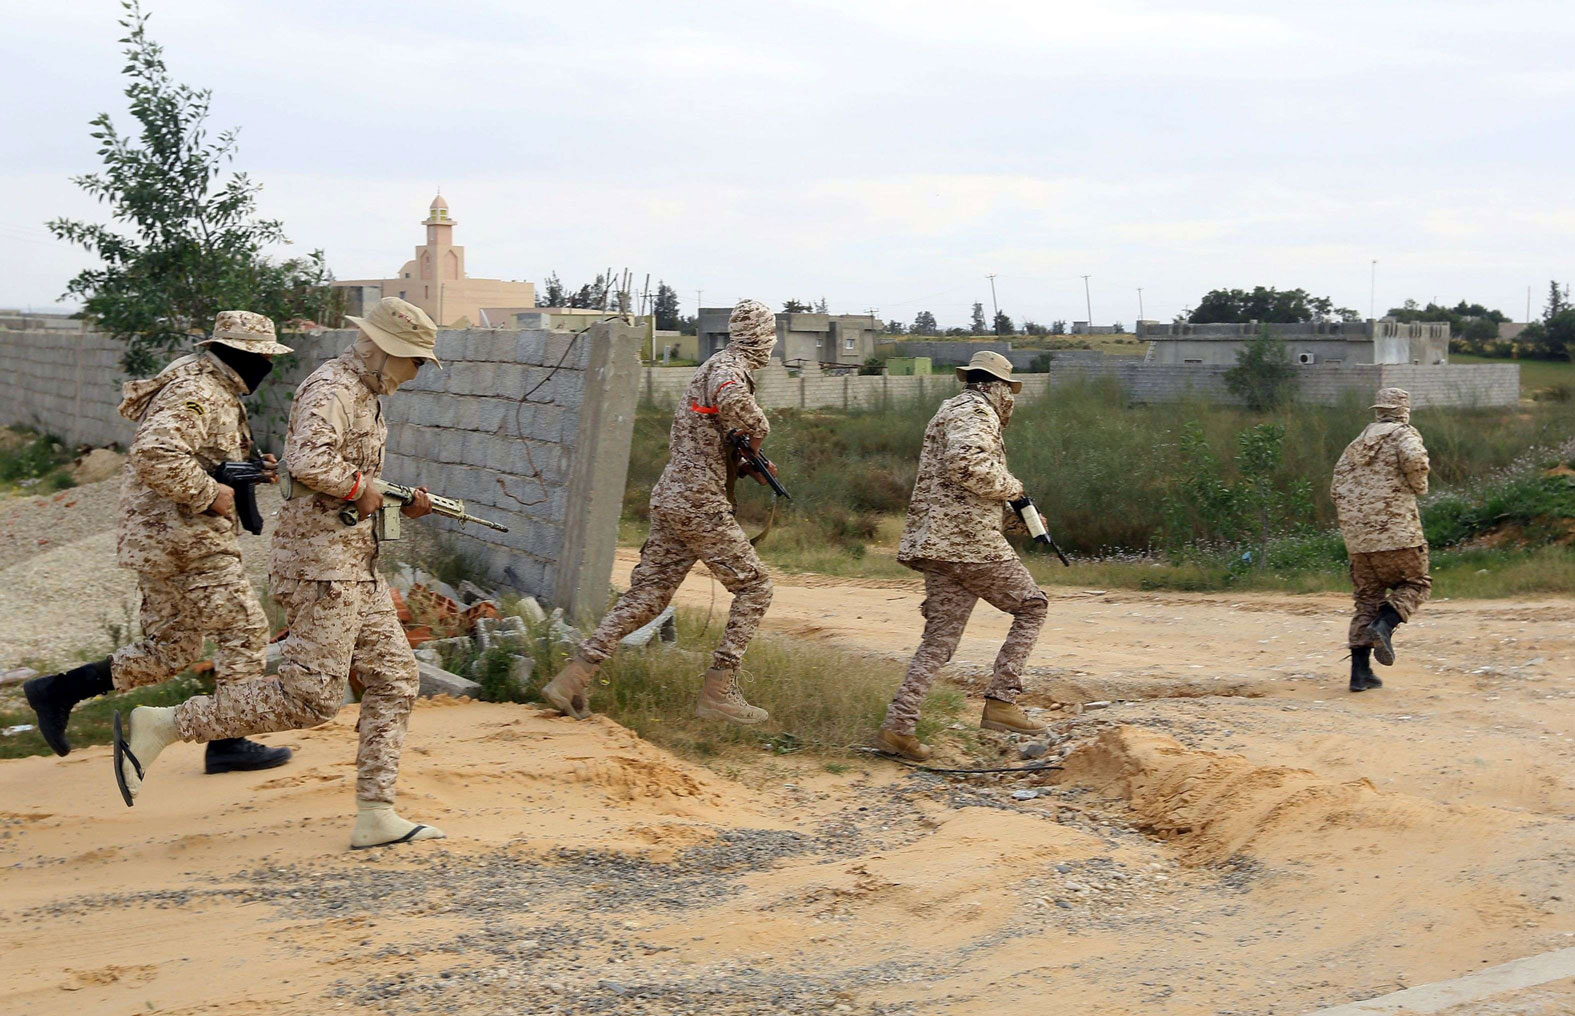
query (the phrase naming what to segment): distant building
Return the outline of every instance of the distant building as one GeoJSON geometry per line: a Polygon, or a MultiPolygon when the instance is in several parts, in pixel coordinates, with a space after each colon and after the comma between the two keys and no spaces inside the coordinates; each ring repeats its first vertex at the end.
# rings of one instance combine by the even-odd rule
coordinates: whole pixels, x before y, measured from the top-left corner
{"type": "MultiPolygon", "coordinates": [[[[772,353],[773,358],[789,364],[808,361],[830,364],[860,365],[874,355],[876,339],[883,326],[873,315],[841,315],[778,312],[776,316],[778,342],[772,353]]],[[[729,342],[727,326],[731,308],[701,308],[699,312],[697,354],[702,362],[729,342]]]]}
{"type": "Polygon", "coordinates": [[[1085,321],[1073,321],[1069,332],[1074,335],[1089,335],[1120,334],[1119,329],[1113,325],[1095,325],[1085,321]]]}
{"type": "Polygon", "coordinates": [[[1139,322],[1137,337],[1150,343],[1147,360],[1154,363],[1234,366],[1237,351],[1267,328],[1271,334],[1285,342],[1292,361],[1302,365],[1349,366],[1369,364],[1447,364],[1450,329],[1448,321],[1403,323],[1385,319],[1377,321],[1276,324],[1206,324],[1139,322]]]}
{"type": "Polygon", "coordinates": [[[402,267],[395,279],[335,281],[335,286],[346,290],[347,313],[356,314],[382,297],[399,297],[425,310],[440,327],[496,327],[511,324],[514,311],[535,308],[535,287],[531,282],[470,278],[465,271],[465,248],[452,243],[454,225],[446,200],[438,194],[429,207],[429,216],[421,223],[426,229],[426,243],[415,248],[415,258],[402,267]]]}

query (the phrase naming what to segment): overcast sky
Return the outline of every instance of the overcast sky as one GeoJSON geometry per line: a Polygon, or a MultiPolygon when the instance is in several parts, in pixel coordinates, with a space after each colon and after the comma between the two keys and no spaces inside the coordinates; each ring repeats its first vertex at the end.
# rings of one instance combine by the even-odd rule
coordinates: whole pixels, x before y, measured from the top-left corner
{"type": "MultiPolygon", "coordinates": [[[[581,283],[609,265],[673,283],[687,312],[745,297],[827,299],[836,313],[867,309],[909,323],[921,309],[959,325],[996,279],[1001,308],[1019,320],[1084,319],[1083,274],[1089,275],[1095,322],[1135,320],[1140,286],[1147,317],[1167,320],[1212,287],[1300,286],[1367,314],[1371,261],[1376,258],[1378,311],[1407,298],[1481,301],[1523,318],[1528,284],[1539,310],[1549,278],[1569,279],[1575,216],[1570,169],[1575,151],[1575,4],[1564,2],[1114,2],[847,0],[707,3],[267,0],[146,0],[176,79],[214,90],[212,127],[242,127],[238,166],[264,184],[263,213],[282,218],[297,250],[321,247],[339,278],[390,276],[411,255],[429,199],[441,184],[474,276],[581,283]]],[[[115,0],[8,3],[1,68],[11,143],[0,149],[0,306],[50,306],[85,259],[42,229],[49,217],[103,215],[67,178],[96,167],[86,121],[105,109],[125,128],[115,0]]]]}

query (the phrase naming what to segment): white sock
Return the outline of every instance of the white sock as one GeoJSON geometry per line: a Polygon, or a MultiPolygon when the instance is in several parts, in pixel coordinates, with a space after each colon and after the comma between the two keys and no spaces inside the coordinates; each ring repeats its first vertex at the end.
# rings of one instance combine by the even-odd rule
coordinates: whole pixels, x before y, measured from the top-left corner
{"type": "MultiPolygon", "coordinates": [[[[150,771],[154,761],[165,748],[179,739],[174,716],[176,708],[137,706],[127,716],[128,731],[123,731],[130,752],[140,763],[144,772],[150,771]]],[[[134,798],[139,793],[141,782],[129,758],[122,760],[122,771],[128,789],[134,798]]]]}
{"type": "Polygon", "coordinates": [[[352,833],[351,848],[361,848],[430,839],[446,838],[446,834],[434,827],[405,820],[395,812],[391,803],[357,800],[357,819],[352,833]]]}

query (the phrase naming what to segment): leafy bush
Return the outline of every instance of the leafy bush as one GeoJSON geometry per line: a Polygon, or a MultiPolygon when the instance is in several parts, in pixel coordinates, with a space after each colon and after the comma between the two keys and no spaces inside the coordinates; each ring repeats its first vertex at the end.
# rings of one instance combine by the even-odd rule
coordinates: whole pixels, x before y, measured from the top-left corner
{"type": "Polygon", "coordinates": [[[1294,393],[1294,377],[1296,369],[1290,360],[1285,341],[1275,338],[1266,326],[1258,336],[1246,343],[1236,353],[1237,364],[1225,373],[1224,380],[1227,389],[1244,400],[1249,408],[1255,411],[1272,410],[1290,401],[1294,393]]]}

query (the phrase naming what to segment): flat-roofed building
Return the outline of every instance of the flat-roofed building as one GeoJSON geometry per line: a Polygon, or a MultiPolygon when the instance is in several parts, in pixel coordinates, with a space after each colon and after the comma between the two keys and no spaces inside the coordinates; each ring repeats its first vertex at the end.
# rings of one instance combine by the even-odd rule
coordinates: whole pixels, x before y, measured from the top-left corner
{"type": "MultiPolygon", "coordinates": [[[[829,314],[780,312],[775,315],[778,340],[771,357],[789,364],[812,362],[830,365],[860,365],[875,354],[875,344],[882,327],[881,322],[870,314],[833,315],[829,314]]],[[[730,307],[702,308],[699,313],[697,351],[702,362],[727,344],[730,307]]]]}

